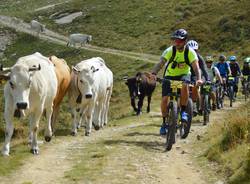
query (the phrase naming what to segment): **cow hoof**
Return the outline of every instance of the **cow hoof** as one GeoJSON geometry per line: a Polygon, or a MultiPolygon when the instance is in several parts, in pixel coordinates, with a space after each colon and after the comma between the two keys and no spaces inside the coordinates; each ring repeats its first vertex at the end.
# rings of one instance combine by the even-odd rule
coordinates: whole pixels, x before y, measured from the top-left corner
{"type": "Polygon", "coordinates": [[[51,141],[51,137],[49,136],[45,136],[45,140],[46,142],[50,142],[51,141]]]}
{"type": "Polygon", "coordinates": [[[143,113],[141,112],[137,112],[137,114],[135,115],[139,116],[143,113]]]}
{"type": "Polygon", "coordinates": [[[90,132],[85,132],[85,136],[90,136],[90,132]]]}
{"type": "Polygon", "coordinates": [[[72,137],[73,136],[76,136],[78,134],[75,132],[71,132],[72,137]]]}
{"type": "Polygon", "coordinates": [[[5,156],[9,156],[9,153],[5,151],[2,151],[2,155],[5,156]]]}
{"type": "Polygon", "coordinates": [[[38,149],[31,149],[30,152],[34,155],[38,155],[39,153],[38,149]]]}
{"type": "Polygon", "coordinates": [[[97,132],[100,128],[100,126],[96,125],[94,125],[94,128],[97,132]]]}

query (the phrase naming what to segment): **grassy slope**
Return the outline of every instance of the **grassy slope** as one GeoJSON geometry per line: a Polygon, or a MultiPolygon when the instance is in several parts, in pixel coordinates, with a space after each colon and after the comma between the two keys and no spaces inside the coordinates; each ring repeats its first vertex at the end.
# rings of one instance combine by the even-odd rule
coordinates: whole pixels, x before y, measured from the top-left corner
{"type": "MultiPolygon", "coordinates": [[[[234,1],[236,0],[213,0],[209,1],[195,0],[189,1],[185,0],[177,2],[173,0],[171,1],[152,1],[148,0],[140,1],[123,1],[119,0],[111,1],[85,0],[87,1],[72,0],[70,3],[57,6],[54,8],[34,13],[27,11],[24,13],[16,13],[16,15],[24,18],[28,21],[34,18],[38,19],[49,27],[66,35],[77,32],[87,33],[93,35],[93,44],[106,47],[117,48],[123,50],[130,50],[134,51],[158,54],[170,44],[169,36],[172,31],[181,27],[186,28],[189,32],[191,38],[197,39],[200,43],[203,53],[212,53],[225,52],[242,56],[246,56],[250,47],[248,43],[250,39],[249,33],[250,19],[249,13],[250,1],[246,0],[234,1]],[[85,15],[74,20],[71,24],[61,25],[56,25],[53,20],[48,17],[57,12],[73,12],[75,11],[83,11],[85,15]]],[[[3,11],[4,14],[15,14],[11,11],[3,11]]],[[[13,0],[6,0],[6,2],[13,2],[13,0]]],[[[21,4],[28,4],[25,1],[21,4]]]]}
{"type": "Polygon", "coordinates": [[[250,103],[248,102],[247,104],[233,112],[230,113],[225,117],[223,122],[219,122],[211,127],[208,131],[203,142],[204,150],[205,150],[204,155],[206,157],[211,161],[216,162],[218,165],[217,172],[225,176],[226,179],[228,179],[229,183],[236,184],[240,183],[242,184],[246,184],[250,182],[249,172],[250,170],[250,134],[249,107],[250,103]]]}
{"type": "MultiPolygon", "coordinates": [[[[115,120],[132,114],[128,92],[127,88],[122,79],[122,76],[127,75],[134,75],[138,71],[145,71],[152,68],[152,64],[145,63],[144,61],[129,59],[117,56],[106,54],[100,54],[95,52],[91,52],[83,50],[79,50],[56,45],[48,42],[42,41],[29,35],[16,33],[11,30],[7,31],[15,38],[12,45],[6,50],[5,55],[7,59],[1,62],[6,66],[10,66],[14,64],[18,58],[38,51],[46,56],[55,55],[63,58],[67,61],[69,65],[73,65],[80,61],[91,57],[98,56],[103,58],[114,73],[114,85],[110,108],[110,119],[115,120]]],[[[25,120],[15,121],[15,128],[14,139],[12,143],[13,147],[11,151],[12,156],[9,157],[7,163],[5,158],[0,157],[0,165],[3,165],[0,170],[0,175],[4,175],[8,173],[8,171],[22,164],[23,157],[26,157],[28,152],[27,149],[26,142],[28,127],[26,118],[25,120]]],[[[67,98],[62,105],[60,116],[57,125],[57,130],[56,135],[69,135],[72,120],[70,114],[68,113],[69,109],[67,103],[67,98]]],[[[0,139],[2,143],[4,139],[4,120],[1,117],[0,121],[0,139]]],[[[2,91],[1,90],[0,99],[1,103],[0,110],[0,116],[3,117],[3,111],[4,103],[2,91]]],[[[43,134],[43,128],[45,124],[45,120],[44,118],[40,124],[42,131],[40,131],[41,137],[43,134]]]]}

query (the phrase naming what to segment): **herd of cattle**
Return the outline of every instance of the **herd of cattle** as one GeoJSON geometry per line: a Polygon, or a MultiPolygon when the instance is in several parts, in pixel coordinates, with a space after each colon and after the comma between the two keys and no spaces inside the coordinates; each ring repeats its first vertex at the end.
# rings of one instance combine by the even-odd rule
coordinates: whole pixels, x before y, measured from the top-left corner
{"type": "MultiPolygon", "coordinates": [[[[67,46],[76,46],[77,42],[78,43],[82,46],[86,44],[89,44],[92,40],[92,36],[90,35],[78,33],[74,33],[69,36],[69,40],[67,44],[67,46]]],[[[45,25],[35,20],[32,20],[30,23],[30,27],[33,32],[38,36],[40,35],[38,34],[45,32],[45,25]]],[[[13,19],[13,23],[16,24],[17,20],[18,19],[13,19]]]]}
{"type": "MultiPolygon", "coordinates": [[[[5,140],[2,152],[3,155],[8,156],[10,151],[10,142],[14,130],[13,117],[19,118],[25,116],[29,116],[29,122],[30,126],[29,133],[29,142],[31,145],[31,152],[38,155],[38,147],[37,138],[39,123],[41,116],[45,115],[47,122],[45,129],[45,139],[48,143],[55,132],[55,125],[59,112],[59,107],[64,97],[68,93],[69,105],[73,119],[72,126],[72,135],[76,135],[81,123],[85,122],[85,135],[89,137],[93,125],[96,131],[108,124],[108,115],[109,107],[113,86],[113,73],[106,65],[104,60],[99,57],[94,57],[90,59],[84,60],[73,66],[71,70],[64,59],[58,58],[56,56],[46,57],[36,51],[36,53],[19,58],[15,64],[9,68],[4,68],[0,64],[0,81],[6,81],[4,88],[4,97],[5,101],[4,114],[4,118],[6,123],[5,140]]],[[[148,96],[148,101],[147,112],[150,112],[150,105],[151,97],[157,83],[152,79],[149,73],[142,73],[138,72],[135,77],[124,77],[125,83],[128,87],[131,100],[131,104],[137,115],[141,114],[144,96],[148,96]],[[138,96],[139,101],[137,107],[135,101],[138,96]]],[[[86,44],[93,38],[89,35],[77,34],[72,34],[69,38],[68,46],[75,46],[75,43],[86,44]]],[[[31,20],[31,29],[38,33],[45,31],[45,26],[35,20],[31,20]]]]}
{"type": "Polygon", "coordinates": [[[10,147],[10,141],[14,130],[13,121],[13,117],[29,116],[30,125],[29,138],[31,145],[31,150],[33,154],[38,154],[37,134],[41,116],[45,114],[47,122],[45,129],[45,140],[50,141],[55,130],[55,124],[59,110],[59,106],[64,96],[69,93],[69,105],[72,111],[73,121],[72,134],[76,134],[78,125],[82,118],[86,121],[86,128],[85,135],[87,136],[91,133],[92,122],[96,130],[108,123],[108,116],[109,102],[111,97],[113,85],[113,73],[106,65],[102,58],[96,57],[82,61],[72,68],[72,73],[65,60],[57,58],[56,56],[46,57],[36,51],[36,53],[19,58],[16,63],[10,68],[2,68],[0,74],[0,79],[7,81],[4,87],[5,108],[4,109],[4,118],[6,122],[6,130],[5,141],[2,152],[3,155],[9,155],[10,147]]]}
{"type": "MultiPolygon", "coordinates": [[[[10,141],[14,130],[13,121],[13,117],[19,118],[25,116],[29,116],[30,125],[29,136],[29,141],[31,145],[31,152],[38,155],[38,149],[37,136],[40,118],[45,115],[47,122],[45,129],[45,139],[48,143],[55,132],[55,124],[59,111],[59,107],[65,95],[68,94],[69,101],[68,103],[73,117],[72,128],[72,135],[76,135],[82,121],[86,124],[85,135],[89,137],[93,125],[96,131],[108,124],[108,112],[113,86],[113,73],[106,65],[104,60],[99,57],[94,57],[80,62],[72,67],[72,72],[65,60],[55,57],[57,56],[46,57],[36,51],[36,53],[19,58],[15,64],[9,68],[0,67],[0,80],[6,81],[4,88],[5,107],[4,108],[4,118],[6,122],[6,128],[5,141],[2,152],[3,155],[9,155],[10,149],[10,141]]],[[[150,112],[150,104],[152,93],[155,88],[156,82],[150,79],[149,74],[138,72],[135,77],[128,78],[124,78],[128,86],[131,100],[131,104],[138,116],[141,112],[144,97],[148,95],[148,103],[147,112],[150,112]],[[135,106],[135,97],[139,97],[138,107],[135,106]]]]}

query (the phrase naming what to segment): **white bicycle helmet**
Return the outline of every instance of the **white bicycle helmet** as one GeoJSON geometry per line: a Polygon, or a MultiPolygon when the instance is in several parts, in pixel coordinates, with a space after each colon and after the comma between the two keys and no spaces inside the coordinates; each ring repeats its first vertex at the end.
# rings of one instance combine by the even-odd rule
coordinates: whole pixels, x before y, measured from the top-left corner
{"type": "Polygon", "coordinates": [[[187,43],[188,46],[195,50],[198,50],[199,47],[197,42],[194,40],[189,40],[187,43]]]}

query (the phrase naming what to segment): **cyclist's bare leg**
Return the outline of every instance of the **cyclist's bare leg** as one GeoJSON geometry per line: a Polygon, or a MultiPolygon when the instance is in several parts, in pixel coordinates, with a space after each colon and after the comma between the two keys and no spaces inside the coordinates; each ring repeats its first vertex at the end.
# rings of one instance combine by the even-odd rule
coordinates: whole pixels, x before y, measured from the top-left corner
{"type": "Polygon", "coordinates": [[[199,94],[198,87],[194,86],[193,88],[192,86],[192,101],[195,102],[198,100],[199,100],[199,94]]]}
{"type": "Polygon", "coordinates": [[[168,114],[167,109],[168,104],[169,100],[169,97],[167,96],[163,96],[162,99],[161,103],[161,107],[162,117],[164,118],[165,117],[166,118],[168,114]]]}
{"type": "Polygon", "coordinates": [[[189,93],[189,89],[188,84],[183,84],[181,91],[180,103],[181,107],[185,106],[186,107],[188,103],[189,93]]]}
{"type": "Polygon", "coordinates": [[[211,94],[212,104],[216,104],[216,96],[215,92],[211,92],[211,94]]]}
{"type": "Polygon", "coordinates": [[[194,107],[193,105],[194,109],[193,108],[194,112],[194,113],[198,113],[198,109],[196,103],[198,101],[200,105],[201,99],[201,97],[199,91],[199,87],[198,86],[194,86],[193,88],[192,86],[192,97],[191,95],[193,103],[194,107]]]}

